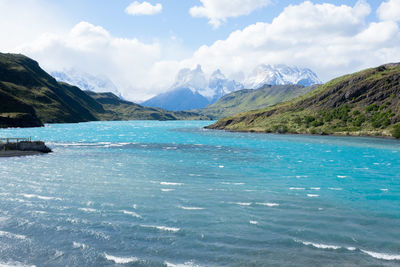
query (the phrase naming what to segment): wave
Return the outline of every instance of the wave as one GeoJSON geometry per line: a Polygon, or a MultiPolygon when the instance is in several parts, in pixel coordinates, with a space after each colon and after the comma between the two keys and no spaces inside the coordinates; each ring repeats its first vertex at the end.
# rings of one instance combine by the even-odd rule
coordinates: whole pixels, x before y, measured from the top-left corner
{"type": "Polygon", "coordinates": [[[190,207],[180,206],[178,207],[184,210],[204,210],[204,208],[196,207],[190,207]]]}
{"type": "Polygon", "coordinates": [[[175,189],[161,189],[162,192],[168,192],[175,191],[175,189]]]}
{"type": "MultiPolygon", "coordinates": [[[[308,242],[306,241],[294,240],[295,242],[300,243],[307,246],[312,246],[316,248],[323,249],[333,249],[331,250],[345,249],[350,251],[354,251],[358,250],[356,247],[345,247],[334,245],[329,245],[325,244],[308,242]]],[[[358,249],[360,251],[374,258],[384,260],[391,261],[395,260],[396,261],[400,261],[400,255],[398,254],[392,254],[375,252],[362,249],[358,249]]]]}
{"type": "Polygon", "coordinates": [[[297,240],[293,240],[298,243],[302,243],[304,245],[308,246],[312,246],[316,248],[323,249],[331,249],[336,250],[342,248],[341,246],[331,245],[324,244],[320,243],[314,243],[305,241],[297,240]]]}
{"type": "Polygon", "coordinates": [[[233,204],[239,205],[242,206],[249,206],[253,203],[249,202],[234,202],[233,204]]]}
{"type": "Polygon", "coordinates": [[[105,253],[104,255],[107,260],[110,261],[111,261],[117,264],[126,264],[139,261],[139,259],[135,257],[118,257],[110,255],[109,255],[105,253]]]}
{"type": "Polygon", "coordinates": [[[85,249],[89,247],[85,244],[77,242],[74,241],[73,244],[73,248],[76,248],[85,249]]]}
{"type": "Polygon", "coordinates": [[[320,187],[312,187],[309,189],[314,190],[320,190],[320,187]]]}
{"type": "Polygon", "coordinates": [[[365,253],[374,258],[385,260],[395,260],[400,261],[400,255],[389,254],[385,253],[381,253],[375,252],[364,250],[361,249],[362,252],[365,253]]]}
{"type": "Polygon", "coordinates": [[[258,221],[256,221],[250,220],[249,223],[254,225],[258,225],[259,224],[258,221]]]}
{"type": "Polygon", "coordinates": [[[240,182],[233,183],[229,182],[221,182],[221,184],[232,185],[243,185],[246,183],[240,182]]]}
{"type": "Polygon", "coordinates": [[[308,197],[319,197],[319,195],[317,194],[307,194],[308,197]]]}
{"type": "Polygon", "coordinates": [[[119,211],[127,215],[130,215],[137,218],[141,218],[143,217],[135,212],[125,210],[121,210],[119,211]]]}
{"type": "Polygon", "coordinates": [[[92,213],[98,212],[98,210],[91,208],[79,208],[77,209],[85,212],[92,213]]]}
{"type": "Polygon", "coordinates": [[[199,267],[201,266],[197,265],[191,261],[186,262],[182,264],[176,264],[165,261],[164,260],[164,264],[168,267],[199,267]]]}
{"type": "Polygon", "coordinates": [[[10,239],[16,239],[23,240],[27,239],[27,237],[23,235],[15,234],[8,232],[4,231],[0,231],[0,236],[9,238],[10,239]]]}
{"type": "Polygon", "coordinates": [[[26,265],[22,263],[18,262],[10,261],[12,262],[8,261],[10,262],[0,262],[0,267],[37,267],[34,265],[26,265]]]}
{"type": "Polygon", "coordinates": [[[295,187],[290,187],[289,190],[305,190],[305,188],[295,187]]]}
{"type": "Polygon", "coordinates": [[[340,191],[344,189],[341,188],[328,188],[329,190],[340,191]]]}
{"type": "Polygon", "coordinates": [[[160,185],[175,186],[181,186],[184,184],[182,183],[167,182],[160,182],[160,185]]]}
{"type": "Polygon", "coordinates": [[[348,177],[347,176],[339,175],[337,175],[337,178],[343,179],[348,177]]]}
{"type": "Polygon", "coordinates": [[[259,205],[271,207],[275,207],[281,205],[277,203],[264,203],[258,202],[255,204],[259,205]]]}
{"type": "Polygon", "coordinates": [[[43,196],[32,194],[23,194],[24,197],[29,199],[34,198],[40,199],[43,200],[60,200],[60,201],[63,199],[54,197],[43,196]]]}
{"type": "Polygon", "coordinates": [[[172,232],[176,232],[180,231],[180,228],[172,227],[162,226],[146,225],[139,225],[142,227],[147,228],[151,228],[156,229],[162,231],[172,232]]]}

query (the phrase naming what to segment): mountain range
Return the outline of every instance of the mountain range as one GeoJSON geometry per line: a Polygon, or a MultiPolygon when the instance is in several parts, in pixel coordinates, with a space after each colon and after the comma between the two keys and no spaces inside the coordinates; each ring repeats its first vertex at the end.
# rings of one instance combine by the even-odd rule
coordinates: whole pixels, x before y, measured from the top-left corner
{"type": "Polygon", "coordinates": [[[103,75],[94,75],[81,71],[74,69],[68,69],[70,70],[58,71],[53,71],[49,74],[54,77],[57,81],[67,83],[76,86],[85,91],[91,91],[101,93],[105,93],[109,92],[114,94],[121,98],[122,96],[118,89],[115,85],[107,76],[103,75]]]}
{"type": "Polygon", "coordinates": [[[395,64],[388,64],[340,77],[320,86],[307,94],[286,102],[262,109],[241,113],[222,119],[207,128],[214,129],[223,129],[233,131],[242,131],[276,133],[325,134],[348,135],[389,136],[400,138],[400,63],[395,64]]]}
{"type": "Polygon", "coordinates": [[[100,93],[88,93],[83,91],[79,88],[62,82],[59,82],[41,68],[37,62],[25,56],[16,54],[6,54],[0,53],[0,127],[30,127],[41,126],[45,123],[69,123],[102,120],[135,120],[144,119],[165,120],[188,119],[208,119],[208,118],[197,114],[184,112],[172,112],[154,108],[147,108],[121,99],[117,96],[111,93],[104,95],[100,93]],[[113,102],[103,103],[104,98],[113,99],[113,102]]]}
{"type": "Polygon", "coordinates": [[[309,69],[295,67],[291,67],[284,65],[259,65],[242,83],[229,79],[219,70],[214,71],[207,80],[207,78],[199,64],[197,67],[191,70],[186,68],[181,70],[178,74],[174,83],[169,91],[158,95],[142,103],[143,105],[157,107],[172,110],[181,110],[200,109],[214,103],[222,97],[228,94],[244,88],[253,89],[257,89],[265,85],[286,85],[293,84],[307,86],[321,83],[316,74],[309,69]]]}

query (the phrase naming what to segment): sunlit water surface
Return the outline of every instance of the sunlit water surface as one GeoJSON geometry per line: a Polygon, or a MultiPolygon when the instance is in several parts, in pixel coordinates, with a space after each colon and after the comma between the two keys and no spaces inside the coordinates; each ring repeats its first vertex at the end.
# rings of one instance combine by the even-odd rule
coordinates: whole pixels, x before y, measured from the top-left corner
{"type": "Polygon", "coordinates": [[[309,266],[322,265],[345,266],[400,266],[400,141],[366,138],[250,134],[205,130],[201,128],[211,122],[168,122],[137,121],[133,122],[97,122],[77,124],[56,124],[34,129],[0,129],[0,137],[31,137],[45,141],[55,152],[47,155],[12,158],[0,158],[0,265],[11,266],[239,266],[267,266],[274,265],[309,266]]]}

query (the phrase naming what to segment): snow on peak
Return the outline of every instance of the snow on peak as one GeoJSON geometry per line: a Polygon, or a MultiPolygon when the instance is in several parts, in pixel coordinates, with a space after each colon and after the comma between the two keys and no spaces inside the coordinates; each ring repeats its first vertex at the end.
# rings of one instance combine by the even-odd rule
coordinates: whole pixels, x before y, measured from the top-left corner
{"type": "Polygon", "coordinates": [[[111,80],[107,77],[103,75],[93,75],[73,69],[61,71],[54,71],[50,73],[56,80],[70,84],[78,87],[83,90],[87,90],[97,92],[110,92],[122,98],[121,94],[117,88],[111,80]]]}
{"type": "Polygon", "coordinates": [[[175,82],[172,87],[174,89],[182,88],[186,88],[190,89],[194,93],[198,93],[205,97],[211,101],[214,101],[226,94],[243,88],[243,85],[232,80],[227,79],[223,73],[219,69],[213,72],[208,80],[202,69],[201,65],[197,65],[194,69],[185,68],[179,71],[175,82]]]}
{"type": "Polygon", "coordinates": [[[172,87],[175,88],[188,88],[195,92],[200,89],[205,88],[207,85],[207,81],[204,73],[200,65],[197,65],[195,69],[193,69],[185,68],[180,70],[176,78],[176,80],[172,87]]]}
{"type": "Polygon", "coordinates": [[[307,86],[322,83],[314,72],[307,68],[301,68],[294,66],[289,66],[281,64],[279,65],[269,65],[264,64],[257,66],[249,76],[244,82],[246,87],[252,89],[256,89],[261,87],[266,84],[273,85],[300,84],[299,85],[307,86]]]}

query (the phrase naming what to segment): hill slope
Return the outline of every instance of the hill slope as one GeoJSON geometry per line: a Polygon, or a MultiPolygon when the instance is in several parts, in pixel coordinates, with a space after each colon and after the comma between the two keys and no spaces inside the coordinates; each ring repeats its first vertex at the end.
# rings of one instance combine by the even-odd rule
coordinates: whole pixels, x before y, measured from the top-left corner
{"type": "Polygon", "coordinates": [[[306,87],[299,85],[265,85],[258,89],[245,89],[233,92],[222,97],[217,102],[202,109],[193,110],[193,112],[205,115],[215,119],[226,117],[238,113],[262,108],[286,101],[305,94],[315,89],[317,86],[306,87]]]}
{"type": "Polygon", "coordinates": [[[86,93],[102,105],[106,112],[97,114],[98,118],[101,120],[209,120],[210,118],[206,116],[195,113],[189,112],[179,112],[169,111],[158,108],[144,107],[135,103],[127,101],[121,99],[113,93],[98,93],[90,91],[86,91],[86,93]]]}
{"type": "Polygon", "coordinates": [[[117,96],[113,95],[115,102],[112,106],[112,104],[101,103],[101,96],[98,101],[85,92],[74,86],[62,82],[58,82],[41,68],[37,62],[23,55],[0,53],[0,127],[32,127],[41,126],[45,123],[70,123],[101,120],[163,120],[192,119],[207,118],[191,113],[173,113],[158,109],[146,108],[130,102],[120,100],[117,96]]]}
{"type": "MultiPolygon", "coordinates": [[[[37,62],[23,55],[5,54],[0,54],[0,94],[9,97],[7,101],[2,103],[0,110],[1,114],[10,113],[30,114],[33,118],[37,118],[42,122],[50,123],[55,122],[76,122],[96,120],[95,113],[104,112],[102,105],[98,103],[78,88],[64,83],[59,83],[52,77],[40,68],[37,62]]],[[[38,126],[35,122],[31,126],[38,126]]]]}
{"type": "Polygon", "coordinates": [[[304,96],[271,107],[239,114],[223,119],[207,128],[213,129],[223,129],[237,131],[244,131],[290,133],[319,134],[358,135],[389,136],[400,137],[400,64],[389,64],[341,77],[320,86],[314,91],[304,96]]]}

